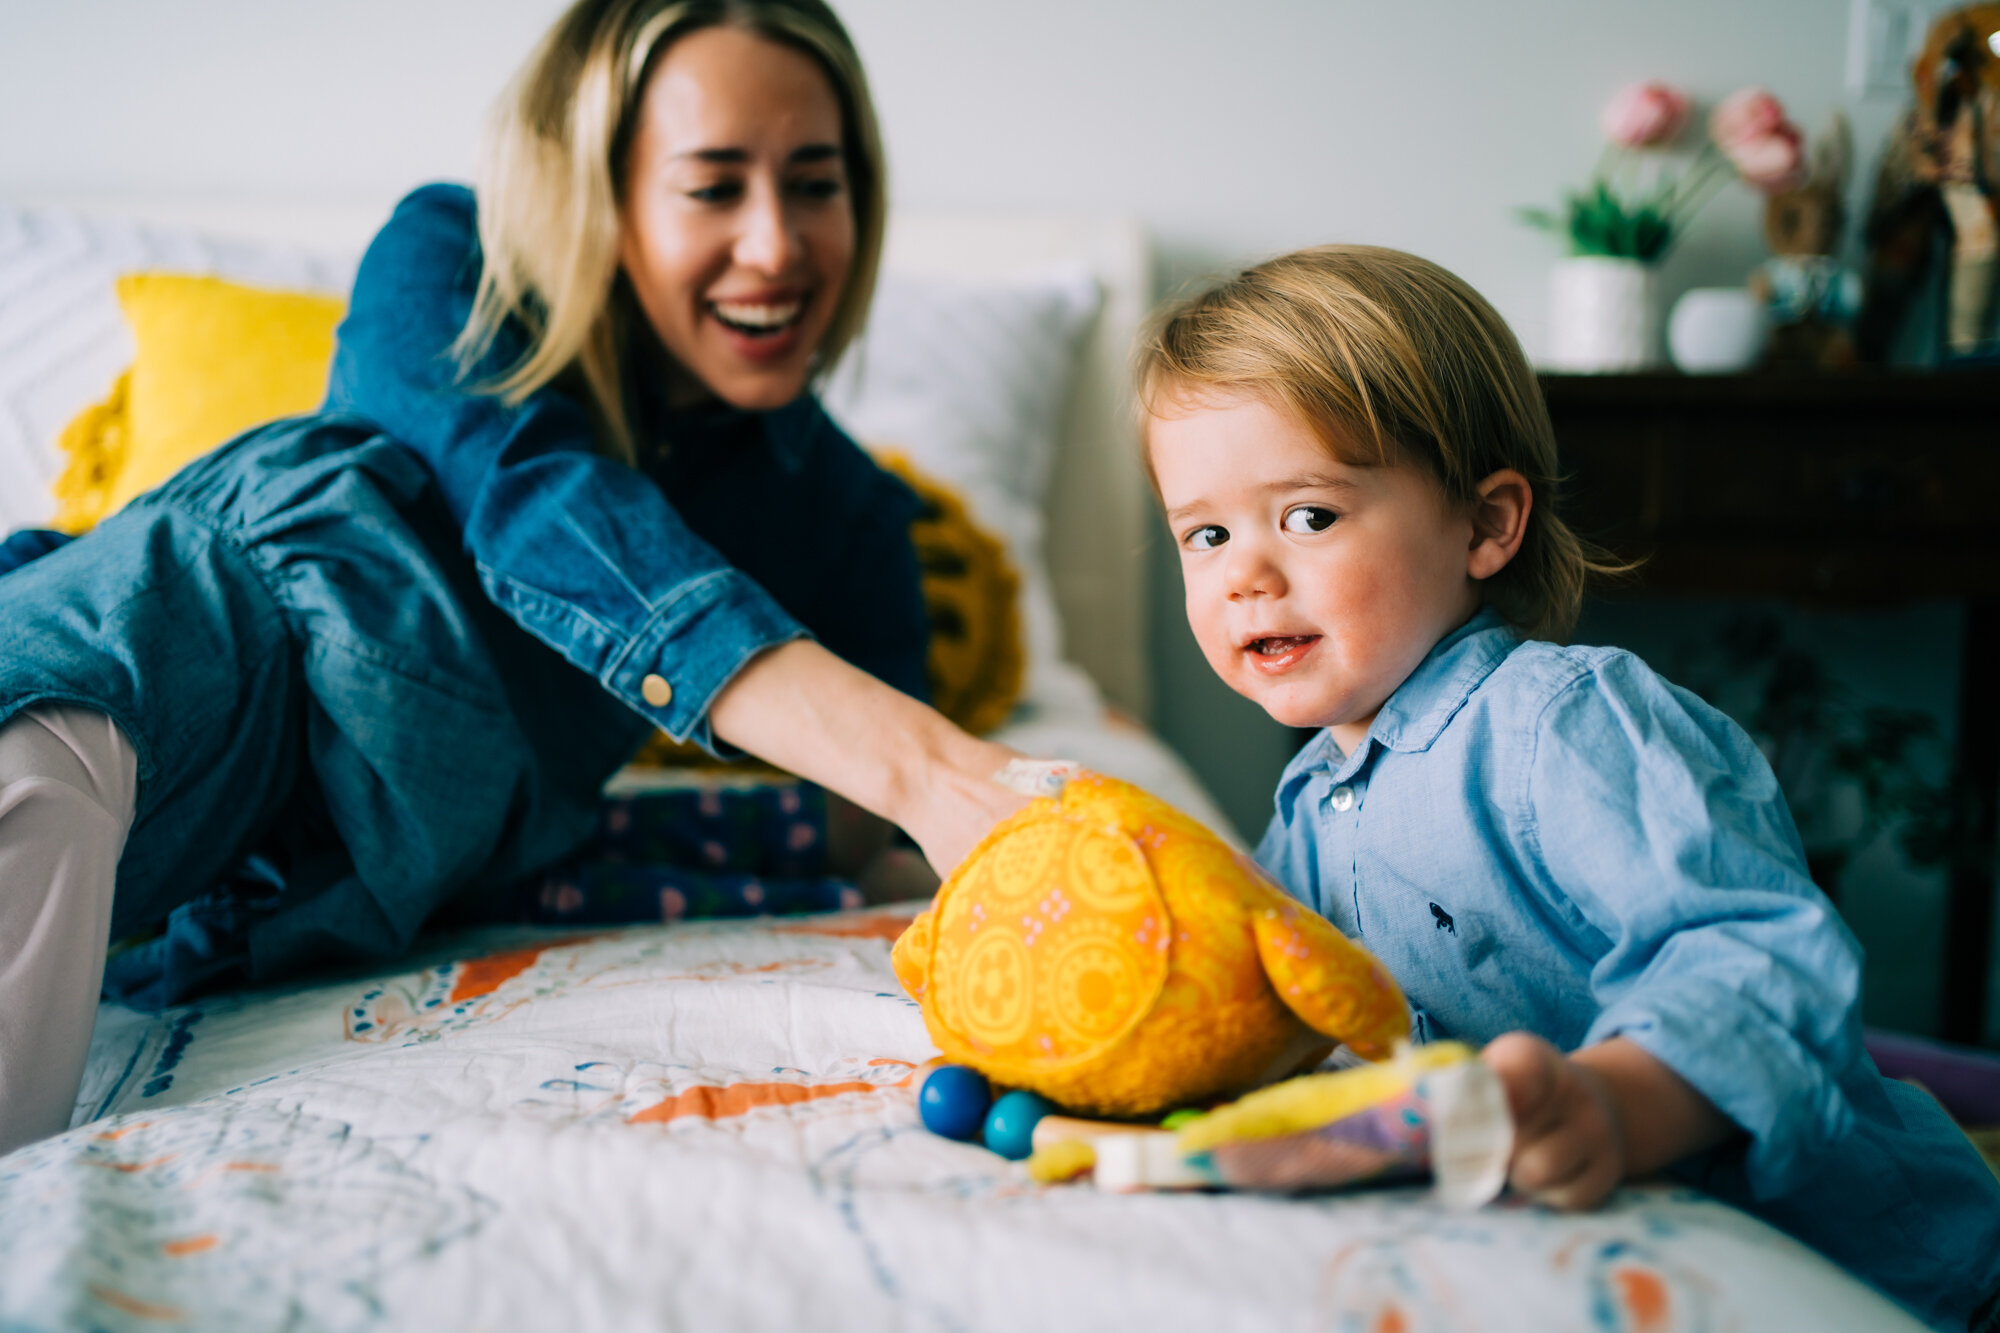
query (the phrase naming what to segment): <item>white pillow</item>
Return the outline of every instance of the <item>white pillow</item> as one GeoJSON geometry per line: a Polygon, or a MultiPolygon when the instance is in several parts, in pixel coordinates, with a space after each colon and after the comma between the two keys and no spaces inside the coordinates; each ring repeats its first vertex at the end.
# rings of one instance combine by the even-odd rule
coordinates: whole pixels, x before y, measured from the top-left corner
{"type": "Polygon", "coordinates": [[[1081,264],[1037,268],[1003,280],[886,274],[879,284],[867,331],[823,385],[822,398],[832,417],[865,446],[900,450],[922,471],[959,491],[979,521],[1006,542],[1022,583],[1020,604],[1027,670],[1024,697],[1072,695],[1081,674],[1063,663],[1060,623],[1043,551],[1044,507],[1056,441],[1085,335],[1102,299],[1095,279],[1081,264]]]}
{"type": "Polygon", "coordinates": [[[62,428],[83,409],[102,398],[136,352],[115,296],[114,282],[121,274],[150,270],[213,275],[264,287],[346,293],[351,287],[356,258],[216,238],[189,229],[150,227],[53,210],[0,207],[0,536],[19,527],[47,525],[56,507],[50,489],[66,460],[55,445],[62,428]]]}

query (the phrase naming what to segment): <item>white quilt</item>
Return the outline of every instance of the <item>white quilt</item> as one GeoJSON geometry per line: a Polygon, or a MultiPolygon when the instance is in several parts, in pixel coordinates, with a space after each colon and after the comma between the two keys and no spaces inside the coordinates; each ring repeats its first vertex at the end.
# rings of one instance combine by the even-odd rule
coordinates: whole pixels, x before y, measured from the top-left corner
{"type": "Polygon", "coordinates": [[[1885,1301],[1775,1231],[1691,1192],[1628,1190],[1603,1212],[1567,1217],[1512,1203],[1454,1215],[1411,1188],[1299,1200],[1238,1195],[1113,1196],[1082,1186],[1039,1188],[995,1155],[927,1134],[913,1111],[912,1072],[935,1052],[888,962],[905,910],[631,928],[581,935],[499,928],[438,939],[394,971],[214,998],[155,1017],[105,1010],[74,1130],[0,1159],[0,1329],[978,1329],[1403,1330],[1813,1330],[1917,1328],[1885,1301]]]}

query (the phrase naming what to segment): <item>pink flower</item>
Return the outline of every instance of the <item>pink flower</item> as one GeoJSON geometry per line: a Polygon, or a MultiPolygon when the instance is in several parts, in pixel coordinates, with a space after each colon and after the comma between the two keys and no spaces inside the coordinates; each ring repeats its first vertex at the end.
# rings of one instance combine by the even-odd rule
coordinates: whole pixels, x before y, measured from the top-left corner
{"type": "Polygon", "coordinates": [[[1806,173],[1802,139],[1796,127],[1788,123],[1781,123],[1763,134],[1740,139],[1723,147],[1725,152],[1747,183],[1768,194],[1775,194],[1795,188],[1805,180],[1806,173]]]}
{"type": "Polygon", "coordinates": [[[1738,91],[1718,103],[1709,117],[1709,133],[1718,146],[1728,152],[1737,143],[1767,136],[1786,123],[1785,111],[1775,97],[1761,87],[1750,87],[1738,91]]]}
{"type": "Polygon", "coordinates": [[[1604,109],[1600,121],[1604,133],[1612,143],[1625,148],[1652,147],[1670,142],[1680,133],[1690,115],[1691,103],[1685,95],[1664,83],[1648,82],[1630,86],[1618,94],[1604,109]]]}

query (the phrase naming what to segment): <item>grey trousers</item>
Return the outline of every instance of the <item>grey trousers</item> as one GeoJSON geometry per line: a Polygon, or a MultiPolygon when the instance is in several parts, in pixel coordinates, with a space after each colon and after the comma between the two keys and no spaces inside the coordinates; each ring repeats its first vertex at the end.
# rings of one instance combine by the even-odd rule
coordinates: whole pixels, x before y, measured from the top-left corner
{"type": "Polygon", "coordinates": [[[46,705],[25,711],[0,727],[0,1154],[68,1128],[90,1043],[102,980],[118,863],[133,819],[137,784],[135,751],[123,733],[104,714],[79,708],[46,705]]]}

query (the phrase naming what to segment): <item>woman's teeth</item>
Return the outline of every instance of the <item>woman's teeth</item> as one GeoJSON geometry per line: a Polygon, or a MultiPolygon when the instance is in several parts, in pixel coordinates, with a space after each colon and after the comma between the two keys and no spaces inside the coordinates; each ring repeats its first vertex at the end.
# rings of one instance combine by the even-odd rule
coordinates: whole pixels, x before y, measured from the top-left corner
{"type": "Polygon", "coordinates": [[[737,331],[752,335],[767,335],[785,329],[799,317],[804,305],[803,300],[793,300],[774,304],[726,301],[711,302],[711,309],[720,322],[737,331]]]}

